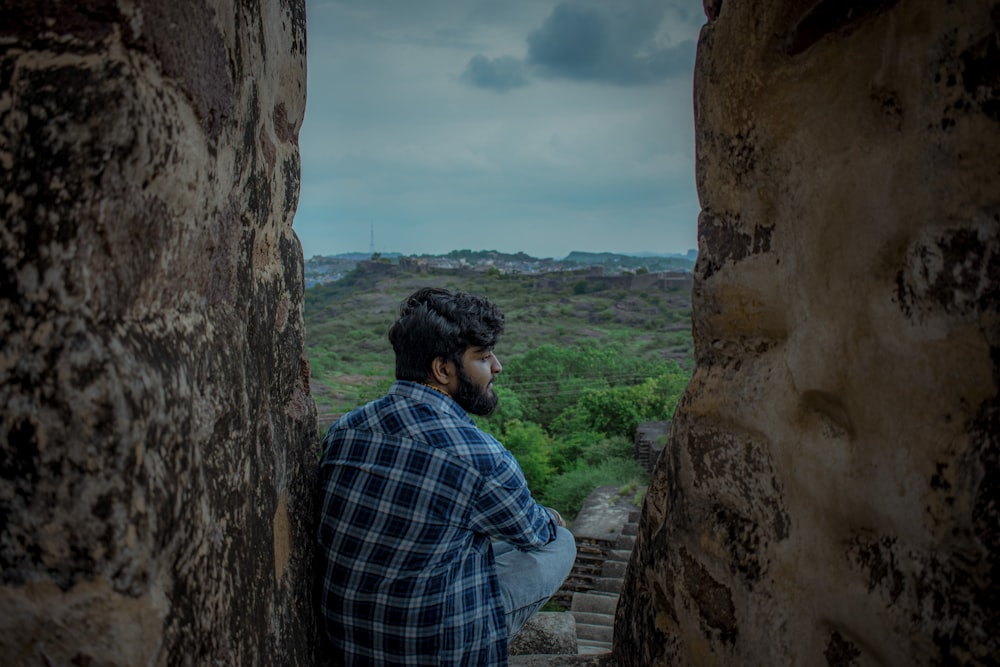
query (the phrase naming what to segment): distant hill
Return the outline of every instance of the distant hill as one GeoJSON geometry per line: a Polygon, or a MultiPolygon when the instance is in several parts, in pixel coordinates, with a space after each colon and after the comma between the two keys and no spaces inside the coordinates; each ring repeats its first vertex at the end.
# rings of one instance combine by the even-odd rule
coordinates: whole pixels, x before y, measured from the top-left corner
{"type": "Polygon", "coordinates": [[[644,253],[639,255],[574,251],[562,259],[536,258],[521,252],[511,254],[490,250],[477,250],[461,249],[442,255],[403,255],[399,253],[378,253],[374,255],[357,252],[345,253],[329,256],[313,256],[305,262],[305,279],[307,288],[339,280],[356,268],[359,262],[375,259],[385,263],[446,269],[467,269],[483,271],[498,271],[503,274],[532,275],[565,271],[576,271],[590,267],[599,267],[608,275],[619,275],[627,273],[675,271],[688,272],[693,269],[697,251],[691,250],[685,255],[644,253]]]}

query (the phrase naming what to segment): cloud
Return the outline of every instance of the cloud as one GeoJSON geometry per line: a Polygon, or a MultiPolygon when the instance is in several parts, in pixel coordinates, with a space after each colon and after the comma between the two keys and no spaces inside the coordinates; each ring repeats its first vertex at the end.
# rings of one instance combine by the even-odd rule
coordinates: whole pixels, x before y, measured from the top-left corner
{"type": "Polygon", "coordinates": [[[602,52],[607,49],[610,36],[608,22],[594,10],[560,3],[539,29],[534,30],[527,38],[529,48],[528,55],[529,61],[543,68],[566,72],[579,72],[591,69],[598,65],[602,57],[602,52]]]}
{"type": "Polygon", "coordinates": [[[523,61],[512,56],[507,56],[491,59],[480,54],[472,57],[460,77],[461,81],[471,86],[504,92],[527,85],[529,81],[525,74],[523,61]]]}
{"type": "Polygon", "coordinates": [[[664,44],[660,31],[666,7],[653,3],[640,3],[628,9],[606,6],[559,3],[539,28],[528,34],[528,63],[542,76],[594,81],[619,85],[633,85],[657,82],[675,75],[687,73],[693,70],[695,49],[692,41],[686,41],[671,45],[664,44]]]}
{"type": "Polygon", "coordinates": [[[536,29],[526,34],[527,54],[523,59],[508,55],[493,59],[481,54],[471,57],[459,80],[469,86],[505,92],[528,85],[531,76],[625,86],[633,86],[656,83],[679,76],[690,76],[694,68],[695,43],[690,34],[690,15],[685,6],[654,0],[634,0],[628,3],[611,4],[586,0],[571,0],[558,3],[536,29]],[[672,38],[671,33],[683,35],[682,39],[672,38]]]}

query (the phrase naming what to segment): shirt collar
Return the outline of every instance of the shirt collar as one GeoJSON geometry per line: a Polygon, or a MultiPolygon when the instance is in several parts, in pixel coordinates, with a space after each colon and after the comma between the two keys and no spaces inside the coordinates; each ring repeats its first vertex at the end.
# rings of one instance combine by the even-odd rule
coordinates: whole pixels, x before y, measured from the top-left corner
{"type": "Polygon", "coordinates": [[[410,381],[396,380],[387,393],[391,395],[401,396],[429,404],[447,413],[474,424],[470,416],[465,411],[452,397],[426,385],[410,381]]]}

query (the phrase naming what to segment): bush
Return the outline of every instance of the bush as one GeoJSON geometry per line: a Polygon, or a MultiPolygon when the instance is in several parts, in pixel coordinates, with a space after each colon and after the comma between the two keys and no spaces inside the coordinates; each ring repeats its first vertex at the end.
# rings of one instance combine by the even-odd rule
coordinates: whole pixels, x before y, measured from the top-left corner
{"type": "Polygon", "coordinates": [[[488,417],[472,416],[479,427],[495,436],[499,441],[504,442],[503,434],[507,424],[513,421],[524,421],[524,409],[518,394],[502,384],[498,384],[493,387],[498,397],[497,409],[488,417]]]}
{"type": "Polygon", "coordinates": [[[639,384],[628,386],[609,387],[601,390],[588,392],[582,396],[575,407],[578,412],[576,419],[593,429],[610,436],[619,435],[634,440],[637,427],[642,421],[654,421],[670,419],[687,382],[687,375],[675,364],[670,370],[655,378],[650,378],[639,384]]]}
{"type": "Polygon", "coordinates": [[[543,489],[553,471],[549,459],[550,442],[548,437],[539,425],[529,422],[521,422],[517,420],[512,420],[505,426],[502,443],[514,455],[521,467],[527,481],[529,489],[543,489]]]}
{"type": "Polygon", "coordinates": [[[504,384],[520,396],[525,418],[550,429],[553,419],[576,403],[578,399],[590,390],[600,390],[608,387],[632,385],[671,371],[672,367],[665,362],[652,363],[648,360],[626,353],[621,344],[608,344],[595,341],[585,341],[569,347],[545,344],[510,360],[505,372],[504,384]]]}
{"type": "Polygon", "coordinates": [[[648,482],[648,474],[635,460],[617,459],[608,459],[594,467],[581,467],[552,477],[541,494],[541,501],[559,511],[567,521],[572,521],[578,514],[585,500],[596,488],[609,485],[622,486],[634,484],[645,486],[648,482]]]}
{"type": "Polygon", "coordinates": [[[610,459],[619,458],[630,459],[633,455],[633,444],[623,436],[614,435],[609,436],[584,425],[568,425],[566,429],[553,435],[550,460],[557,473],[568,472],[582,466],[595,466],[610,459]]]}

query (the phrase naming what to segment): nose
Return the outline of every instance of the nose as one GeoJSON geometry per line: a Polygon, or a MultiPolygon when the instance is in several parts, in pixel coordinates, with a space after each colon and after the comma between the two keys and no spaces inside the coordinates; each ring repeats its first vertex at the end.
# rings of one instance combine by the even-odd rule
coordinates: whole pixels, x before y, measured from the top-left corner
{"type": "Polygon", "coordinates": [[[498,358],[494,353],[492,358],[491,371],[494,375],[499,374],[502,370],[502,366],[498,358]]]}

